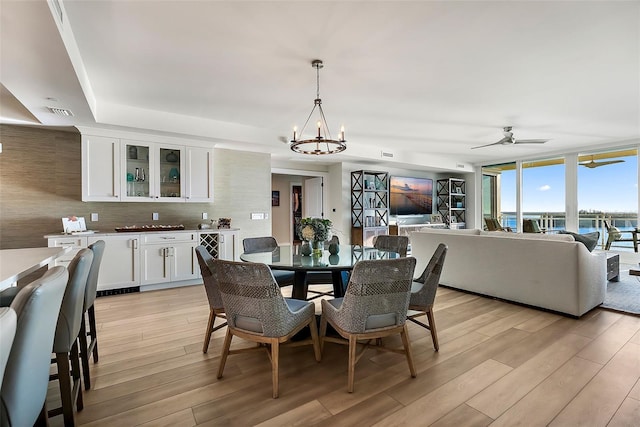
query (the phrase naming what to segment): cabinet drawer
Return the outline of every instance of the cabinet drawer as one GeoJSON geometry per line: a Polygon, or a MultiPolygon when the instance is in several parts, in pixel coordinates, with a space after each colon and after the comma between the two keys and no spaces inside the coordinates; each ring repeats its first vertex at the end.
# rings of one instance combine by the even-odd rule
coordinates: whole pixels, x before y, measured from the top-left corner
{"type": "Polygon", "coordinates": [[[145,234],[141,234],[141,244],[168,244],[174,242],[197,242],[197,233],[161,233],[145,234]]]}
{"type": "Polygon", "coordinates": [[[82,248],[87,246],[87,237],[63,237],[61,238],[50,238],[48,241],[48,247],[63,247],[82,248]]]}

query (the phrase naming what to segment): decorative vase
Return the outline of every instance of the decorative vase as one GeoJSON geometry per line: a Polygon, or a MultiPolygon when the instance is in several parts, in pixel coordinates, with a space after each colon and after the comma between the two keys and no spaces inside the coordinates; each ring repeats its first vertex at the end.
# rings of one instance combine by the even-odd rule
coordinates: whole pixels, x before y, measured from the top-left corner
{"type": "Polygon", "coordinates": [[[319,240],[315,240],[312,242],[313,254],[315,256],[322,256],[322,255],[324,248],[324,241],[319,240]]]}
{"type": "Polygon", "coordinates": [[[166,155],[166,161],[169,162],[174,163],[178,161],[179,159],[178,155],[173,151],[170,152],[170,153],[166,155]]]}
{"type": "Polygon", "coordinates": [[[336,254],[332,254],[328,256],[329,264],[333,265],[337,265],[339,263],[340,257],[336,254]]]}
{"type": "Polygon", "coordinates": [[[339,253],[339,245],[336,243],[330,243],[328,249],[329,253],[333,255],[335,255],[339,253]]]}
{"type": "Polygon", "coordinates": [[[169,178],[171,182],[178,182],[179,178],[179,173],[177,168],[171,168],[169,172],[169,178]]]}
{"type": "Polygon", "coordinates": [[[305,256],[307,256],[311,255],[312,251],[312,249],[310,244],[308,241],[304,241],[301,246],[300,249],[300,253],[305,256]]]}

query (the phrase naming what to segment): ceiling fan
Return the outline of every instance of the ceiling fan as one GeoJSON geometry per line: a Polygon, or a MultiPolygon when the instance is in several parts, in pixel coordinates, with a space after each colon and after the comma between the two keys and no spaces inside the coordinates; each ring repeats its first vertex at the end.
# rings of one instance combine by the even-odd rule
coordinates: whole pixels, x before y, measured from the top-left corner
{"type": "Polygon", "coordinates": [[[589,162],[585,162],[579,163],[579,164],[588,168],[596,168],[602,166],[624,162],[622,159],[606,161],[595,162],[594,160],[594,156],[591,156],[591,160],[589,162]]]}
{"type": "Polygon", "coordinates": [[[539,144],[546,143],[549,139],[515,139],[513,136],[512,129],[511,125],[503,128],[503,132],[504,136],[501,140],[493,143],[480,146],[472,147],[474,149],[486,147],[496,145],[504,145],[527,144],[539,144]]]}

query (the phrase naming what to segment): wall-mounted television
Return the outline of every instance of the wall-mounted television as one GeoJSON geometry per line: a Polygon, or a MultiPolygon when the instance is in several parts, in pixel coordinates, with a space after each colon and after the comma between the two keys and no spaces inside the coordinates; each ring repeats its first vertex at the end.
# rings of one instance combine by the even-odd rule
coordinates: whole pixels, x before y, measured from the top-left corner
{"type": "Polygon", "coordinates": [[[420,215],[432,213],[433,185],[433,180],[426,178],[415,178],[409,177],[391,176],[390,181],[390,215],[420,215]]]}

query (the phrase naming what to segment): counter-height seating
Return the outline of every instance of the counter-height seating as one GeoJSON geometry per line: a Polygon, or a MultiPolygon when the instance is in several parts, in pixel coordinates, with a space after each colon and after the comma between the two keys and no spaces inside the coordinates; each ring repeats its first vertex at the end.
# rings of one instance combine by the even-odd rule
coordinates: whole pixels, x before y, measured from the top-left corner
{"type": "Polygon", "coordinates": [[[87,247],[93,252],[93,258],[86,284],[82,318],[80,325],[79,342],[80,352],[85,390],[91,389],[91,383],[89,363],[89,358],[93,355],[93,362],[97,363],[99,359],[97,340],[97,329],[94,304],[97,294],[98,279],[100,267],[106,244],[104,240],[99,240],[87,247]],[[86,341],[89,337],[89,342],[86,341]]]}
{"type": "Polygon", "coordinates": [[[551,234],[488,232],[472,229],[459,230],[425,230],[411,233],[412,255],[418,259],[418,272],[424,267],[440,243],[448,245],[447,261],[441,275],[440,284],[463,290],[524,304],[574,316],[580,316],[604,302],[606,287],[606,254],[589,251],[583,243],[575,241],[572,235],[564,234],[551,234]]]}
{"type": "Polygon", "coordinates": [[[68,278],[68,270],[61,266],[50,269],[39,279],[21,288],[11,303],[11,308],[16,311],[17,319],[16,332],[7,363],[0,393],[0,426],[32,426],[38,421],[46,423],[45,401],[48,387],[52,345],[61,304],[68,278]]]}

